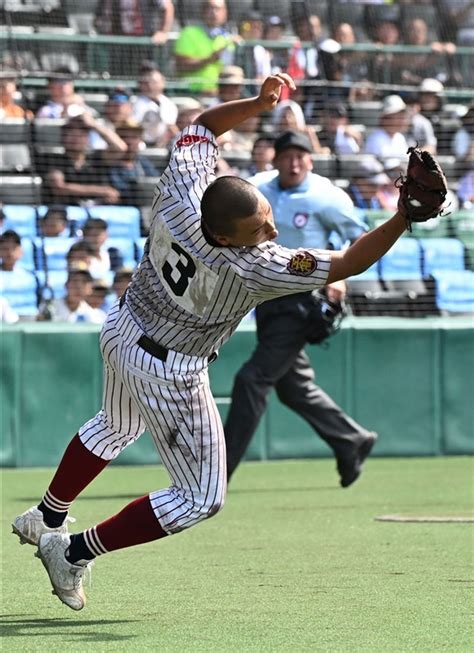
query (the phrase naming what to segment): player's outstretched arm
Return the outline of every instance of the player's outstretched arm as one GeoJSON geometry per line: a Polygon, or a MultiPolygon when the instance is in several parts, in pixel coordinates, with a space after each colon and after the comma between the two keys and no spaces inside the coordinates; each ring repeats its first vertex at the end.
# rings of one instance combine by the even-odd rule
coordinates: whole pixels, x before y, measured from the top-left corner
{"type": "Polygon", "coordinates": [[[327,283],[332,283],[361,273],[382,257],[386,253],[405,231],[406,227],[405,217],[398,211],[392,218],[375,229],[360,236],[347,250],[331,252],[331,265],[327,283]]]}
{"type": "Polygon", "coordinates": [[[285,86],[294,91],[296,87],[293,80],[288,74],[281,73],[267,77],[262,84],[259,95],[253,98],[238,100],[225,103],[210,108],[203,112],[194,122],[194,124],[201,124],[213,132],[215,136],[219,136],[249,118],[271,110],[276,106],[280,97],[281,88],[285,86]]]}

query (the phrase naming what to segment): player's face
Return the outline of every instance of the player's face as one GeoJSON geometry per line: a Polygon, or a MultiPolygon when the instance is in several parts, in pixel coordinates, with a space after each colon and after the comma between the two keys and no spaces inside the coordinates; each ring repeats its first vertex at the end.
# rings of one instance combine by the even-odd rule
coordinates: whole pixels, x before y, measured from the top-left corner
{"type": "Polygon", "coordinates": [[[308,172],[312,171],[312,161],[310,153],[295,147],[289,147],[281,152],[275,157],[274,166],[279,172],[279,184],[281,188],[289,188],[297,186],[301,184],[305,178],[308,172]]]}
{"type": "Polygon", "coordinates": [[[267,199],[261,194],[258,206],[257,212],[253,215],[236,222],[236,228],[233,236],[215,236],[215,238],[222,246],[241,247],[248,247],[255,246],[274,239],[278,236],[278,232],[275,227],[272,209],[267,199]]]}

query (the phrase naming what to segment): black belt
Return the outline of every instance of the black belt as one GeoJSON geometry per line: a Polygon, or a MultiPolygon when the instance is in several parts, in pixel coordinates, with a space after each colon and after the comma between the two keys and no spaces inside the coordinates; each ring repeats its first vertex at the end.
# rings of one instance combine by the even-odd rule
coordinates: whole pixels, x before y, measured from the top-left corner
{"type": "MultiPolygon", "coordinates": [[[[143,335],[138,339],[137,344],[140,347],[146,352],[164,362],[166,362],[167,357],[169,350],[156,342],[147,336],[143,335]]],[[[213,352],[208,358],[208,363],[212,363],[217,357],[217,353],[213,352]]],[[[125,302],[126,292],[121,296],[119,303],[119,307],[122,308],[125,302]]]]}

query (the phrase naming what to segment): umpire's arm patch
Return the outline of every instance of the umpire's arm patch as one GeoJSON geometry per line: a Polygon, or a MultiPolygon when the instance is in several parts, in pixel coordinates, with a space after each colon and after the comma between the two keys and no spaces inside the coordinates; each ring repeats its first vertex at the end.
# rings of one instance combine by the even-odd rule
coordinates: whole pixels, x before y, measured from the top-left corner
{"type": "Polygon", "coordinates": [[[317,268],[317,261],[313,255],[306,251],[301,251],[292,256],[287,265],[288,271],[292,274],[302,276],[310,276],[317,268]]]}

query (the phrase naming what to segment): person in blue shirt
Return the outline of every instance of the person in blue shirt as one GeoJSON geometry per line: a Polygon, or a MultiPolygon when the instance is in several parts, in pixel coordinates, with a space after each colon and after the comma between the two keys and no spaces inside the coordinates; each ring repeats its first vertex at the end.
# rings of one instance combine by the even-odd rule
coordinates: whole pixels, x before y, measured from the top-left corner
{"type": "MultiPolygon", "coordinates": [[[[269,392],[274,386],[280,400],[309,422],[318,435],[333,449],[342,487],[348,487],[359,477],[364,460],[370,452],[377,435],[361,426],[345,413],[314,381],[315,375],[303,347],[310,341],[309,329],[316,326],[307,323],[311,305],[314,300],[312,292],[290,295],[265,302],[256,308],[256,319],[258,344],[250,359],[244,364],[235,377],[231,405],[224,428],[227,448],[227,471],[229,479],[242,458],[264,412],[269,392]]],[[[327,248],[331,240],[337,240],[341,245],[355,241],[366,229],[364,222],[360,219],[349,196],[325,177],[312,173],[312,144],[303,132],[288,131],[275,140],[274,170],[260,173],[250,179],[270,202],[279,234],[277,242],[285,247],[298,248],[327,248]]],[[[334,283],[326,287],[326,296],[330,301],[341,302],[345,295],[345,282],[334,283]]]]}

